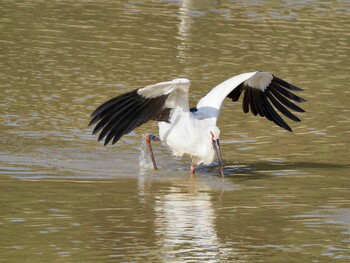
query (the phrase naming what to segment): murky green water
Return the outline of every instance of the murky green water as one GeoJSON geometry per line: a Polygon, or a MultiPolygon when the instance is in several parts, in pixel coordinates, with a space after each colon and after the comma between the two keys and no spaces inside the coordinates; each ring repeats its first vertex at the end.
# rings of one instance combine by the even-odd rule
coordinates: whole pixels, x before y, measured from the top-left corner
{"type": "Polygon", "coordinates": [[[155,1],[19,1],[0,1],[0,262],[318,262],[350,262],[350,163],[349,159],[350,127],[349,99],[350,7],[349,1],[155,1]],[[240,104],[226,103],[220,120],[222,152],[228,176],[223,180],[215,176],[218,172],[217,167],[202,167],[193,179],[189,175],[190,160],[174,158],[162,145],[155,145],[156,158],[162,169],[157,171],[140,168],[139,161],[142,133],[158,131],[155,123],[150,123],[136,130],[113,147],[103,147],[86,127],[91,111],[106,99],[137,87],[182,76],[191,79],[191,100],[192,106],[208,90],[233,75],[254,70],[270,71],[304,89],[303,97],[307,99],[301,123],[292,124],[295,133],[287,133],[266,120],[242,113],[240,104]]]}

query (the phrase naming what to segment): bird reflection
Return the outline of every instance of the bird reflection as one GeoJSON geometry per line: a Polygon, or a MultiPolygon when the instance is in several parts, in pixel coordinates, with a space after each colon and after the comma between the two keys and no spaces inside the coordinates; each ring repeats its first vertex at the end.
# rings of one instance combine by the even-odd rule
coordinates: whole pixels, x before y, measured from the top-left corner
{"type": "Polygon", "coordinates": [[[192,21],[192,17],[190,15],[190,2],[192,2],[188,0],[184,0],[179,10],[179,14],[180,22],[178,28],[178,38],[180,41],[179,45],[177,47],[178,53],[177,58],[178,58],[180,62],[184,62],[186,58],[186,50],[188,49],[186,44],[190,34],[190,30],[192,21]]]}
{"type": "MultiPolygon", "coordinates": [[[[164,194],[156,196],[153,204],[154,222],[154,228],[156,240],[156,244],[159,250],[159,258],[166,262],[172,261],[175,259],[182,260],[193,259],[217,262],[219,255],[220,241],[217,235],[215,224],[216,215],[212,204],[211,195],[207,192],[208,188],[217,187],[207,185],[196,178],[190,178],[184,182],[182,177],[180,185],[167,187],[164,194]]],[[[139,191],[140,197],[147,196],[152,187],[154,178],[152,176],[144,175],[139,177],[139,191]]]]}
{"type": "Polygon", "coordinates": [[[161,254],[164,258],[181,257],[182,253],[186,252],[186,257],[195,258],[203,260],[213,259],[217,258],[218,254],[219,240],[217,236],[214,223],[215,215],[211,202],[210,197],[208,193],[189,193],[181,192],[181,189],[172,187],[168,193],[157,200],[155,204],[155,213],[157,214],[155,222],[156,230],[156,235],[158,235],[158,240],[161,254]]]}

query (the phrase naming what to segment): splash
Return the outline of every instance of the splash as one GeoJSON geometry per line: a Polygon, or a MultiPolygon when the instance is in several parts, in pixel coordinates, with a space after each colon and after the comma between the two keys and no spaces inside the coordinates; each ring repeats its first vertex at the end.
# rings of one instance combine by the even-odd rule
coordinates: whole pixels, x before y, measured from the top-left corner
{"type": "Polygon", "coordinates": [[[139,163],[139,164],[142,168],[149,169],[153,168],[152,160],[151,159],[148,148],[146,142],[146,134],[143,134],[142,136],[142,140],[140,148],[139,163]]]}

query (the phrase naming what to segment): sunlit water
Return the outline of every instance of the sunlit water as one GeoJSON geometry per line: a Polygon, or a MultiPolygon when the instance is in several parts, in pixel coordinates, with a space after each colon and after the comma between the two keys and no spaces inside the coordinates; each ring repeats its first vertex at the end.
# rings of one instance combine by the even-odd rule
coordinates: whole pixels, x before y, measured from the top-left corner
{"type": "Polygon", "coordinates": [[[350,194],[349,163],[350,121],[349,103],[350,1],[189,1],[102,1],[78,2],[0,1],[0,262],[104,262],[108,261],[141,262],[350,262],[350,194]],[[301,106],[307,111],[300,115],[302,123],[291,123],[294,133],[286,132],[264,119],[241,113],[241,104],[226,102],[219,121],[226,179],[219,179],[216,165],[199,167],[195,178],[189,175],[190,160],[173,157],[166,147],[153,143],[159,171],[152,171],[142,137],[147,132],[157,133],[156,123],[149,123],[137,129],[113,146],[103,147],[87,126],[90,114],[100,103],[123,92],[149,84],[178,77],[191,78],[190,102],[192,106],[209,89],[235,74],[255,70],[270,71],[305,90],[301,95],[309,101],[301,106]]]}

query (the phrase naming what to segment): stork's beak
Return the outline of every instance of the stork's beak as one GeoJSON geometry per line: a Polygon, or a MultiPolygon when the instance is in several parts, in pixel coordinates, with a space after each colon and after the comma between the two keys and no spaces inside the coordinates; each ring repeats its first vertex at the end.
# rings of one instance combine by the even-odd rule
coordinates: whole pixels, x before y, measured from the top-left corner
{"type": "Polygon", "coordinates": [[[220,146],[219,139],[212,139],[212,141],[213,147],[216,153],[219,165],[219,166],[221,177],[224,177],[223,166],[222,158],[221,157],[220,146]]]}

